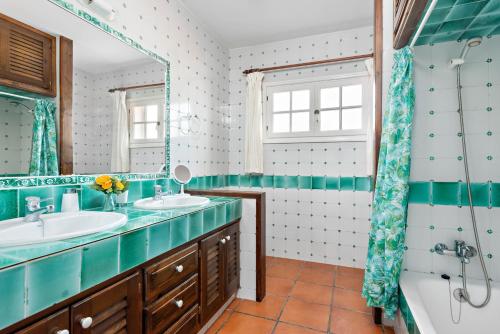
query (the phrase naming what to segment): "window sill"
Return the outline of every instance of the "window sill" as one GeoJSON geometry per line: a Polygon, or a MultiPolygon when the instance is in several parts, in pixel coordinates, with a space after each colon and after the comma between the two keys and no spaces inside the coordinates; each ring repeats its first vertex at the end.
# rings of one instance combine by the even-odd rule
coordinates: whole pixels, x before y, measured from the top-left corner
{"type": "Polygon", "coordinates": [[[163,142],[159,142],[157,143],[130,143],[129,147],[130,149],[147,148],[158,148],[165,147],[165,143],[163,142]]]}
{"type": "Polygon", "coordinates": [[[343,135],[323,137],[299,137],[265,138],[263,141],[264,144],[268,144],[291,143],[313,143],[336,142],[364,142],[367,140],[367,136],[363,134],[364,135],[343,135]]]}

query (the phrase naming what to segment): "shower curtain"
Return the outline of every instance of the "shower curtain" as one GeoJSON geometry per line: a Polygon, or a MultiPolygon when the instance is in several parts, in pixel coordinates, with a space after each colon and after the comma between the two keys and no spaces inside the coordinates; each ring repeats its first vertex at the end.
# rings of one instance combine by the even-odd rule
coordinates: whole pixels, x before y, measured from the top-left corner
{"type": "Polygon", "coordinates": [[[46,99],[37,99],[35,105],[33,112],[34,117],[33,124],[32,149],[31,154],[31,159],[29,169],[29,176],[53,176],[59,174],[58,168],[57,145],[57,133],[55,116],[56,106],[54,102],[46,99]]]}
{"type": "Polygon", "coordinates": [[[383,118],[382,133],[377,176],[373,205],[371,229],[369,237],[368,253],[362,294],[366,299],[369,306],[384,308],[385,316],[392,319],[397,309],[398,291],[398,285],[405,244],[405,234],[409,185],[411,149],[411,135],[415,98],[415,91],[413,79],[413,54],[411,48],[407,47],[395,52],[390,86],[386,103],[387,106],[383,118]]]}

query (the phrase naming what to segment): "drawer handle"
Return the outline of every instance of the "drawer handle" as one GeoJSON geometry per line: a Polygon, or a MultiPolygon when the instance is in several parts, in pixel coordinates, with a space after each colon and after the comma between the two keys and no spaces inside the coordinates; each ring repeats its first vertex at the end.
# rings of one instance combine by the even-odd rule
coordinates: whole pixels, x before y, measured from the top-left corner
{"type": "Polygon", "coordinates": [[[175,300],[174,302],[175,304],[179,309],[182,308],[184,303],[183,300],[175,300]]]}
{"type": "Polygon", "coordinates": [[[93,321],[92,317],[85,317],[80,320],[81,327],[84,329],[87,329],[91,327],[93,321]]]}
{"type": "Polygon", "coordinates": [[[229,235],[224,238],[228,241],[231,239],[230,235],[229,235]]]}
{"type": "Polygon", "coordinates": [[[219,241],[223,244],[227,243],[226,242],[226,239],[224,238],[219,241]]]}
{"type": "Polygon", "coordinates": [[[69,330],[65,329],[61,330],[59,330],[55,333],[58,334],[70,334],[69,330]]]}
{"type": "Polygon", "coordinates": [[[183,265],[179,265],[175,267],[175,269],[178,273],[182,273],[184,269],[183,265]]]}

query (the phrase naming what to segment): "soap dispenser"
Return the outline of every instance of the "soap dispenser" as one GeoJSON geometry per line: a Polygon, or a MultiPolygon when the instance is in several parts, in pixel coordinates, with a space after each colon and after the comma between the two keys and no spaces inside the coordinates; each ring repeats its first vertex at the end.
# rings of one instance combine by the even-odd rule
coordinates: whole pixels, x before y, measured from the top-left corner
{"type": "Polygon", "coordinates": [[[77,189],[73,188],[68,188],[70,189],[66,189],[62,197],[61,213],[62,212],[77,212],[80,210],[79,207],[79,198],[78,194],[77,189]]]}

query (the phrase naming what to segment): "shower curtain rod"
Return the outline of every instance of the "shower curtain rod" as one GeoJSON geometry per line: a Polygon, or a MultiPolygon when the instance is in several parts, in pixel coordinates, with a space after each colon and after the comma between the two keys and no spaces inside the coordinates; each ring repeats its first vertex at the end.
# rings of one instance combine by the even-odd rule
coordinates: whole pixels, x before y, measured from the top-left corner
{"type": "Polygon", "coordinates": [[[351,56],[328,59],[323,60],[300,63],[269,67],[248,69],[242,72],[246,75],[255,72],[264,72],[277,71],[289,69],[307,67],[340,63],[356,61],[373,58],[375,53],[370,53],[368,54],[363,54],[351,56]]]}
{"type": "Polygon", "coordinates": [[[413,38],[410,44],[410,47],[414,47],[415,44],[420,36],[422,31],[430,17],[433,11],[437,4],[438,0],[432,0],[432,1],[423,18],[420,25],[415,33],[413,38]]]}
{"type": "Polygon", "coordinates": [[[123,91],[135,89],[146,88],[151,88],[163,86],[166,84],[164,83],[156,83],[152,84],[149,84],[133,86],[129,86],[116,88],[111,89],[110,88],[108,92],[113,93],[111,92],[118,91],[123,91]]]}

